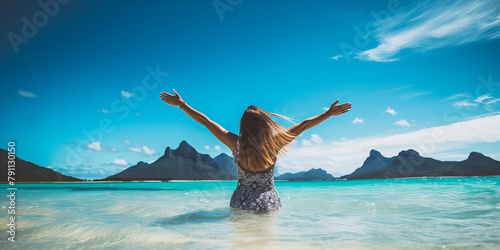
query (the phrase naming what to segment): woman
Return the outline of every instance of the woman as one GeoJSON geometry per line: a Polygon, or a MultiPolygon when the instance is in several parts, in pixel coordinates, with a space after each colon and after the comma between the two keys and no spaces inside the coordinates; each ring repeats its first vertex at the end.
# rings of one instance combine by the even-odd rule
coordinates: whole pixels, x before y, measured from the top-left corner
{"type": "Polygon", "coordinates": [[[315,126],[330,117],[348,112],[351,107],[350,103],[341,104],[337,106],[338,100],[332,104],[328,110],[321,114],[305,120],[298,124],[286,129],[271,119],[268,115],[281,117],[290,121],[287,117],[265,111],[253,105],[249,106],[244,112],[240,120],[240,131],[239,136],[226,130],[203,114],[189,106],[174,89],[174,95],[161,91],[160,97],[167,103],[180,108],[196,121],[207,127],[210,132],[229,148],[233,153],[238,173],[238,183],[230,202],[230,207],[245,209],[260,212],[278,211],[282,206],[281,201],[275,188],[273,179],[276,160],[279,152],[287,153],[286,145],[290,143],[304,131],[315,126]]]}

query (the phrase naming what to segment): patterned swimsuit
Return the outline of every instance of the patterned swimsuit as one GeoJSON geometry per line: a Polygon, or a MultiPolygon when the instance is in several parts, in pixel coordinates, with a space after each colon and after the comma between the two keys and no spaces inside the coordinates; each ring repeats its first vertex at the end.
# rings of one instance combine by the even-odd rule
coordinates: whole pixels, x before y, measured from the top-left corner
{"type": "Polygon", "coordinates": [[[238,163],[239,156],[238,158],[239,138],[236,147],[233,153],[238,174],[238,182],[237,187],[232,196],[230,203],[230,207],[251,210],[258,213],[273,211],[278,211],[282,206],[278,193],[274,185],[274,165],[264,173],[255,173],[249,172],[240,167],[238,163]]]}

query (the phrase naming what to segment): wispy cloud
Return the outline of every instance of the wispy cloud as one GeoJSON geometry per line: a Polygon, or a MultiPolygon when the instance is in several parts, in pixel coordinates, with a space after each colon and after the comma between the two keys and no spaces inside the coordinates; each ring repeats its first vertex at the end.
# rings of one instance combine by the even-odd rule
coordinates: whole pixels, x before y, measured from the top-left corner
{"type": "Polygon", "coordinates": [[[432,93],[431,91],[427,91],[425,92],[419,92],[411,94],[408,94],[401,97],[401,99],[408,99],[419,96],[428,94],[432,93]]]}
{"type": "Polygon", "coordinates": [[[338,60],[344,56],[340,54],[338,55],[337,55],[333,57],[331,57],[331,59],[336,60],[338,60]]]}
{"type": "Polygon", "coordinates": [[[484,94],[486,95],[483,95],[479,97],[477,97],[474,101],[479,103],[483,103],[483,101],[489,99],[493,97],[489,94],[484,94]]]}
{"type": "Polygon", "coordinates": [[[496,98],[496,99],[491,100],[486,103],[488,105],[490,105],[499,101],[500,101],[500,98],[496,98]]]}
{"type": "Polygon", "coordinates": [[[394,116],[398,113],[393,109],[392,109],[389,107],[387,107],[387,108],[384,112],[388,113],[394,116]]]}
{"type": "Polygon", "coordinates": [[[401,12],[385,20],[383,24],[375,31],[375,37],[379,43],[377,47],[358,53],[356,57],[361,60],[383,62],[389,62],[399,60],[399,55],[402,50],[409,49],[418,52],[424,52],[433,49],[489,40],[500,38],[500,1],[491,0],[459,1],[448,0],[446,1],[428,1],[415,3],[408,11],[401,12]]]}
{"type": "Polygon", "coordinates": [[[128,140],[123,140],[122,142],[126,144],[130,144],[132,143],[128,140]]]}
{"type": "Polygon", "coordinates": [[[469,97],[471,95],[468,93],[458,93],[460,94],[456,94],[448,97],[444,99],[445,102],[448,101],[456,99],[465,97],[469,97]]]}
{"type": "Polygon", "coordinates": [[[127,97],[125,98],[130,98],[133,94],[130,93],[125,91],[121,91],[122,96],[127,97]]]}
{"type": "Polygon", "coordinates": [[[357,124],[364,123],[364,120],[357,117],[352,121],[353,124],[357,124]]]}
{"type": "Polygon", "coordinates": [[[413,86],[412,84],[410,85],[408,85],[395,88],[387,90],[380,92],[383,93],[392,92],[402,90],[413,86]]]}
{"type": "Polygon", "coordinates": [[[500,114],[486,116],[442,126],[427,128],[411,132],[386,136],[367,137],[358,139],[327,141],[319,145],[312,144],[307,146],[298,144],[291,153],[279,159],[277,163],[282,172],[295,172],[307,170],[320,167],[332,173],[337,172],[344,174],[350,173],[362,165],[363,161],[368,157],[370,149],[376,149],[386,156],[393,156],[398,154],[401,150],[414,149],[424,156],[429,157],[433,157],[438,154],[443,157],[446,155],[454,155],[453,150],[459,150],[469,148],[473,145],[480,143],[492,143],[500,141],[500,130],[497,128],[500,123],[500,114]]]}
{"type": "Polygon", "coordinates": [[[17,93],[22,96],[25,97],[32,98],[36,98],[39,97],[35,94],[34,93],[23,90],[18,90],[17,93]]]}
{"type": "Polygon", "coordinates": [[[408,127],[410,127],[410,124],[404,119],[402,119],[394,123],[396,125],[408,127]]]}
{"type": "Polygon", "coordinates": [[[458,101],[452,104],[455,106],[462,107],[477,106],[477,103],[473,103],[468,100],[461,100],[463,101],[458,101]]]}

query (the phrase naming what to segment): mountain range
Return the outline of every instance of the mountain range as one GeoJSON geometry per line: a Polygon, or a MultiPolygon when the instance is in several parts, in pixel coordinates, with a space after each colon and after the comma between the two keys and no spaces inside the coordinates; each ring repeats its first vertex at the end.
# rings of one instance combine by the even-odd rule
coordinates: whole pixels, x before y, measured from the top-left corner
{"type": "MultiPolygon", "coordinates": [[[[375,150],[371,150],[368,157],[360,168],[348,175],[341,176],[340,179],[371,179],[417,177],[458,176],[477,176],[500,175],[500,162],[477,152],[472,152],[466,160],[460,161],[441,161],[421,156],[414,150],[401,151],[397,156],[388,158],[375,150]]],[[[214,158],[207,154],[200,154],[190,145],[186,141],[182,141],[177,149],[173,150],[168,146],[163,155],[151,163],[140,162],[118,173],[96,181],[163,180],[238,180],[237,168],[234,162],[234,158],[224,153],[220,154],[214,158]]],[[[33,163],[16,158],[16,182],[34,182],[83,181],[80,179],[68,176],[48,168],[39,166],[33,163]]],[[[287,173],[275,176],[275,180],[329,180],[337,179],[321,168],[313,169],[297,173],[287,173]]],[[[7,182],[7,161],[0,161],[0,182],[7,182]]],[[[8,152],[0,148],[0,157],[7,159],[8,152]]]]}
{"type": "MultiPolygon", "coordinates": [[[[173,150],[168,146],[164,154],[154,162],[150,164],[141,161],[137,165],[129,167],[121,172],[101,180],[110,181],[147,180],[238,180],[237,168],[234,162],[234,158],[222,153],[213,159],[207,154],[200,154],[190,145],[186,141],[182,141],[177,149],[173,150]]],[[[285,180],[289,179],[298,180],[327,179],[335,179],[323,169],[311,169],[310,171],[293,174],[288,173],[281,176],[277,176],[276,179],[281,180],[285,180]]]]}
{"type": "Polygon", "coordinates": [[[398,155],[390,158],[385,157],[379,152],[375,150],[370,150],[370,155],[365,161],[362,166],[349,175],[342,176],[339,178],[348,180],[357,179],[373,179],[394,178],[417,177],[459,176],[481,176],[500,175],[500,162],[477,152],[471,152],[467,159],[460,161],[441,161],[430,158],[420,156],[417,151],[410,149],[405,151],[401,151],[398,155]]]}

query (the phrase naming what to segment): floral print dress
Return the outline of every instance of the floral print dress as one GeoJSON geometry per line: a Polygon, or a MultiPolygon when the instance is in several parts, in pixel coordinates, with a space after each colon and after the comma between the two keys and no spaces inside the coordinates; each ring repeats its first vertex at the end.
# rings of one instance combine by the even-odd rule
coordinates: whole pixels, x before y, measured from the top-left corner
{"type": "Polygon", "coordinates": [[[278,211],[282,206],[278,193],[274,185],[274,165],[264,173],[255,173],[249,172],[240,167],[238,163],[239,157],[238,158],[239,140],[238,138],[236,149],[233,152],[233,154],[237,168],[238,176],[238,182],[237,187],[232,196],[230,203],[230,207],[251,210],[258,213],[273,211],[278,211]]]}

